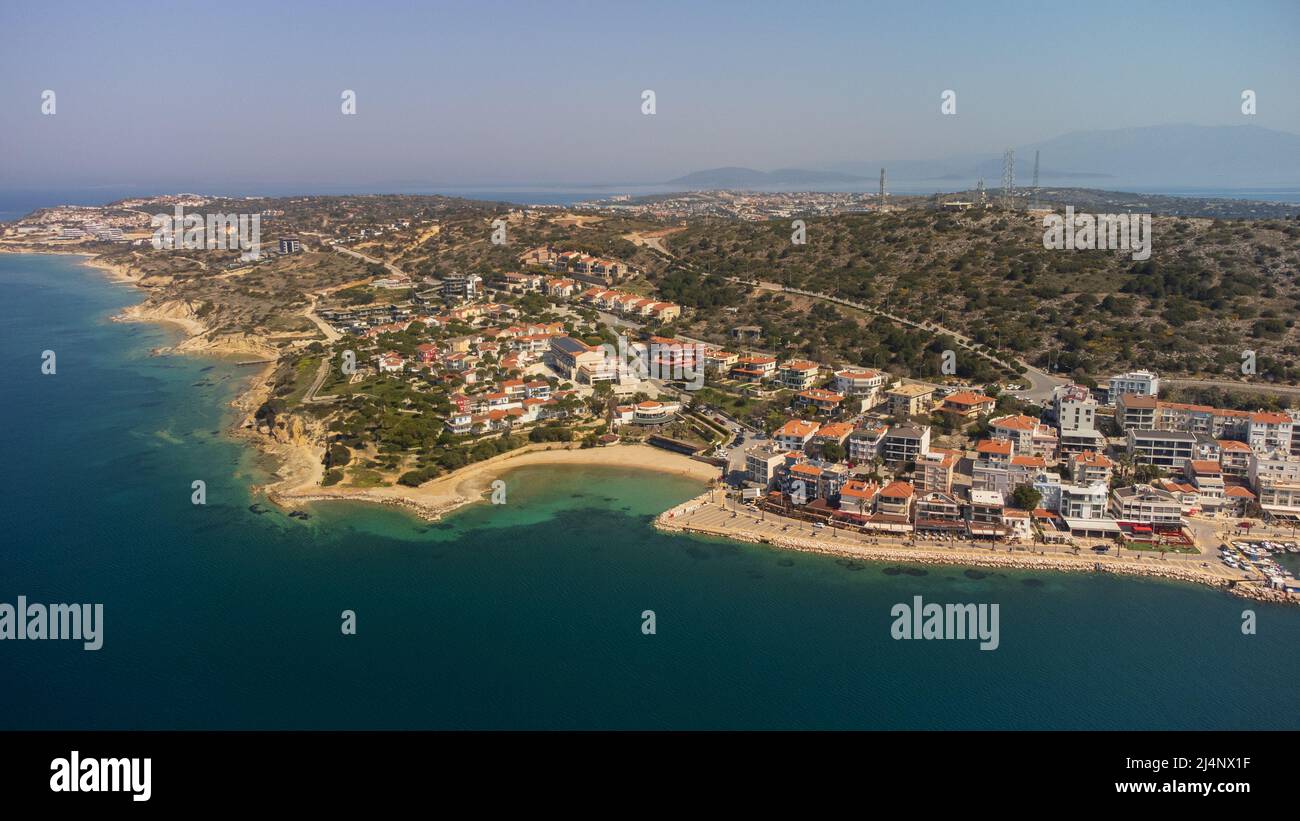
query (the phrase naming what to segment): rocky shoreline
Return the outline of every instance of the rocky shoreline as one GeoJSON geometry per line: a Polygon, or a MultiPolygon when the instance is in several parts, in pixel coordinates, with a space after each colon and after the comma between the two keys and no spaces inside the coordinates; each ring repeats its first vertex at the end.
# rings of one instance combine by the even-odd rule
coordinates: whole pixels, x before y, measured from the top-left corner
{"type": "Polygon", "coordinates": [[[655,519],[654,526],[663,532],[707,535],[747,543],[768,545],[782,549],[883,563],[892,562],[925,565],[940,565],[1062,572],[1104,572],[1200,584],[1243,598],[1273,603],[1298,605],[1300,598],[1256,583],[1231,583],[1227,580],[1186,568],[1105,556],[1072,558],[986,551],[910,547],[900,543],[836,544],[795,536],[776,536],[747,530],[743,524],[726,529],[689,524],[684,517],[703,503],[705,494],[666,511],[655,519]]]}

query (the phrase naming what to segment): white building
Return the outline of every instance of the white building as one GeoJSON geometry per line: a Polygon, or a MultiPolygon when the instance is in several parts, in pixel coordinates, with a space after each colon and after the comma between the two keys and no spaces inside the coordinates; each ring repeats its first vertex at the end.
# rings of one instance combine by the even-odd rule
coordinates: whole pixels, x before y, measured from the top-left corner
{"type": "Polygon", "coordinates": [[[1111,377],[1109,381],[1108,404],[1114,405],[1121,394],[1134,394],[1145,395],[1154,397],[1158,395],[1159,385],[1159,376],[1151,371],[1135,371],[1111,377]]]}

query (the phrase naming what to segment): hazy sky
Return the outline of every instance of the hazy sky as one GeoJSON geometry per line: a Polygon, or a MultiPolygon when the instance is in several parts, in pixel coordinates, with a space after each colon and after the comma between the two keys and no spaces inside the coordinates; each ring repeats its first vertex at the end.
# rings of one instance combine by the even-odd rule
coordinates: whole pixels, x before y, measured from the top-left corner
{"type": "Polygon", "coordinates": [[[1164,124],[1239,125],[1242,88],[1259,94],[1254,125],[1300,133],[1300,1],[1278,2],[887,2],[490,2],[82,2],[2,0],[0,18],[0,186],[153,185],[200,189],[205,183],[303,186],[411,182],[450,184],[655,182],[712,166],[812,167],[845,160],[920,159],[996,151],[1077,130],[1164,124]],[[957,116],[940,115],[942,90],[957,91],[957,116]],[[356,90],[357,115],[340,113],[342,90],[356,90]],[[641,90],[657,92],[657,114],[641,114],[641,90]],[[41,115],[41,92],[56,91],[57,114],[41,115]]]}

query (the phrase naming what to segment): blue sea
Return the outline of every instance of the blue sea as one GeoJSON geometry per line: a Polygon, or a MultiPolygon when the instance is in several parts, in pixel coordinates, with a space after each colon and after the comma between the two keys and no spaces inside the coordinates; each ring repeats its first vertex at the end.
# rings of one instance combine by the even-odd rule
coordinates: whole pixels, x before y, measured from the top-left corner
{"type": "Polygon", "coordinates": [[[141,294],[65,257],[1,255],[0,265],[0,373],[4,373],[4,466],[0,474],[0,601],[103,603],[103,648],[93,653],[70,641],[0,641],[1,728],[1300,728],[1300,609],[1253,603],[1191,585],[1086,574],[1008,573],[861,565],[720,540],[664,535],[651,528],[653,514],[698,492],[694,482],[622,468],[523,469],[506,475],[508,505],[474,505],[432,526],[390,509],[322,502],[305,522],[248,509],[268,467],[222,432],[233,421],[227,404],[251,373],[230,361],[150,354],[175,340],[168,328],[108,321],[141,294]],[[890,638],[891,608],[918,595],[932,602],[998,603],[1001,646],[986,652],[970,641],[900,641],[890,638]],[[206,481],[207,505],[191,504],[191,482],[206,481]],[[1258,634],[1241,634],[1244,609],[1257,612],[1258,634]],[[356,613],[357,635],[340,632],[342,611],[356,613]],[[40,372],[45,350],[57,353],[55,375],[40,372]],[[656,634],[641,632],[645,610],[655,612],[656,634]]]}

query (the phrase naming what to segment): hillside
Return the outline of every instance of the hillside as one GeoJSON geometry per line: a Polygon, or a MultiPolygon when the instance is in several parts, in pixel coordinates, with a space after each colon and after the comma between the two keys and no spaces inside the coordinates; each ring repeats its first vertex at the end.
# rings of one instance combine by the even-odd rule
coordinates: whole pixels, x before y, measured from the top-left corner
{"type": "Polygon", "coordinates": [[[1021,212],[974,211],[957,214],[915,210],[880,214],[845,215],[807,220],[807,245],[792,246],[788,222],[747,223],[717,220],[693,223],[670,238],[670,249],[682,262],[659,283],[669,298],[699,308],[683,331],[721,341],[735,324],[762,325],[769,346],[831,360],[842,359],[868,365],[921,359],[922,340],[892,339],[913,347],[890,351],[881,343],[890,340],[889,323],[852,316],[856,312],[763,289],[719,282],[717,277],[734,277],[837,295],[878,306],[919,321],[931,321],[1042,366],[1093,377],[1118,369],[1145,367],[1171,374],[1237,376],[1244,349],[1256,350],[1259,379],[1300,382],[1300,335],[1294,319],[1300,309],[1300,220],[1232,221],[1156,217],[1152,257],[1143,263],[1115,251],[1045,251],[1041,223],[1021,212]],[[693,271],[710,271],[712,280],[693,271]]]}

